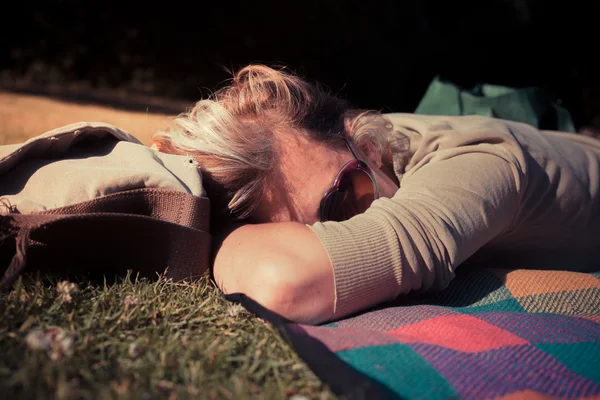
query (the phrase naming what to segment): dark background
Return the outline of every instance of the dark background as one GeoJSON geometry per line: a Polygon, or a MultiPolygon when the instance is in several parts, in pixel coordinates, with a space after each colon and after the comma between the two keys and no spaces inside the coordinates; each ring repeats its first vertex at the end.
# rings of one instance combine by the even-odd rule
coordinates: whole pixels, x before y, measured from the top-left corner
{"type": "Polygon", "coordinates": [[[31,92],[53,90],[54,95],[77,96],[82,101],[96,93],[111,92],[137,99],[155,96],[170,99],[167,103],[179,107],[177,100],[196,100],[223,84],[229,75],[226,69],[237,69],[249,63],[285,65],[310,80],[318,80],[359,107],[393,111],[413,111],[433,77],[437,74],[465,87],[484,82],[518,87],[537,86],[546,88],[558,96],[572,113],[578,127],[600,123],[598,44],[599,30],[597,1],[499,0],[436,1],[432,0],[382,1],[314,0],[292,2],[274,1],[149,2],[52,0],[27,2],[23,0],[4,5],[0,35],[0,87],[31,92]]]}

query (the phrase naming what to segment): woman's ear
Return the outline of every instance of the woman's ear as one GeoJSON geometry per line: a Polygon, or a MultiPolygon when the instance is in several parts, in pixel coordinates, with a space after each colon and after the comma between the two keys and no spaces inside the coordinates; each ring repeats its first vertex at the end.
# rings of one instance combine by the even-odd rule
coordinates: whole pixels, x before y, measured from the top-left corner
{"type": "Polygon", "coordinates": [[[382,160],[382,155],[372,142],[370,139],[366,139],[358,146],[360,151],[365,158],[379,169],[383,166],[382,160]]]}

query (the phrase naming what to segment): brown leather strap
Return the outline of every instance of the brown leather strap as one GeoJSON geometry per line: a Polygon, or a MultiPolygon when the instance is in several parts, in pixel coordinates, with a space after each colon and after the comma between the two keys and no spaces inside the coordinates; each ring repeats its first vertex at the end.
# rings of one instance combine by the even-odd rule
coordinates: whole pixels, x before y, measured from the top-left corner
{"type": "Polygon", "coordinates": [[[41,214],[64,215],[94,213],[123,213],[144,215],[209,232],[210,214],[210,200],[205,197],[199,197],[176,191],[168,191],[152,188],[144,188],[119,192],[103,196],[92,200],[74,204],[46,211],[41,214]]]}
{"type": "Polygon", "coordinates": [[[0,217],[5,235],[2,248],[10,241],[15,249],[11,260],[0,281],[0,290],[9,287],[24,269],[49,273],[70,274],[90,271],[121,274],[130,269],[142,276],[155,278],[157,274],[167,270],[166,276],[177,280],[202,276],[208,271],[210,259],[210,236],[207,232],[146,216],[114,213],[94,213],[92,214],[64,215],[32,214],[25,215],[15,214],[0,217]]]}
{"type": "Polygon", "coordinates": [[[208,198],[201,198],[184,193],[154,189],[137,189],[113,194],[88,201],[35,214],[12,214],[0,217],[0,271],[4,270],[0,285],[0,290],[9,287],[23,270],[65,274],[86,272],[91,269],[99,272],[120,274],[129,269],[139,272],[141,276],[153,277],[167,269],[167,276],[176,280],[201,276],[208,271],[210,262],[209,205],[208,198]]]}

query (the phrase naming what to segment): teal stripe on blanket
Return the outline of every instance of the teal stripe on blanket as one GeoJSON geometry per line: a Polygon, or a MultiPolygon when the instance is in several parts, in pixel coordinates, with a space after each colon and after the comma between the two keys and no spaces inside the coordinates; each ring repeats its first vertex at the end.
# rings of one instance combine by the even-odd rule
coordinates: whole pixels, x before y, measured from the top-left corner
{"type": "Polygon", "coordinates": [[[392,344],[358,348],[336,353],[339,357],[350,364],[359,371],[384,384],[402,398],[424,398],[447,399],[456,398],[457,394],[439,373],[428,363],[407,345],[401,344],[392,344]]]}

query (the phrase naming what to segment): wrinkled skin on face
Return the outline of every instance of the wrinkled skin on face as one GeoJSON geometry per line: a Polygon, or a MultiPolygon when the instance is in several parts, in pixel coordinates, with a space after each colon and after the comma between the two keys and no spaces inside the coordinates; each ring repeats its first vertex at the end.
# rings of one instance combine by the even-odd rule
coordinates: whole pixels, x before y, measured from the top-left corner
{"type": "MultiPolygon", "coordinates": [[[[262,201],[253,217],[256,222],[280,222],[295,221],[307,224],[312,224],[320,220],[319,211],[320,203],[325,193],[331,186],[336,176],[346,163],[355,158],[347,148],[332,148],[326,144],[312,141],[303,137],[290,136],[279,142],[279,158],[276,169],[268,181],[262,201]]],[[[388,162],[371,144],[360,152],[361,159],[368,164],[379,186],[380,197],[392,197],[398,189],[398,183],[388,162]]]]}

